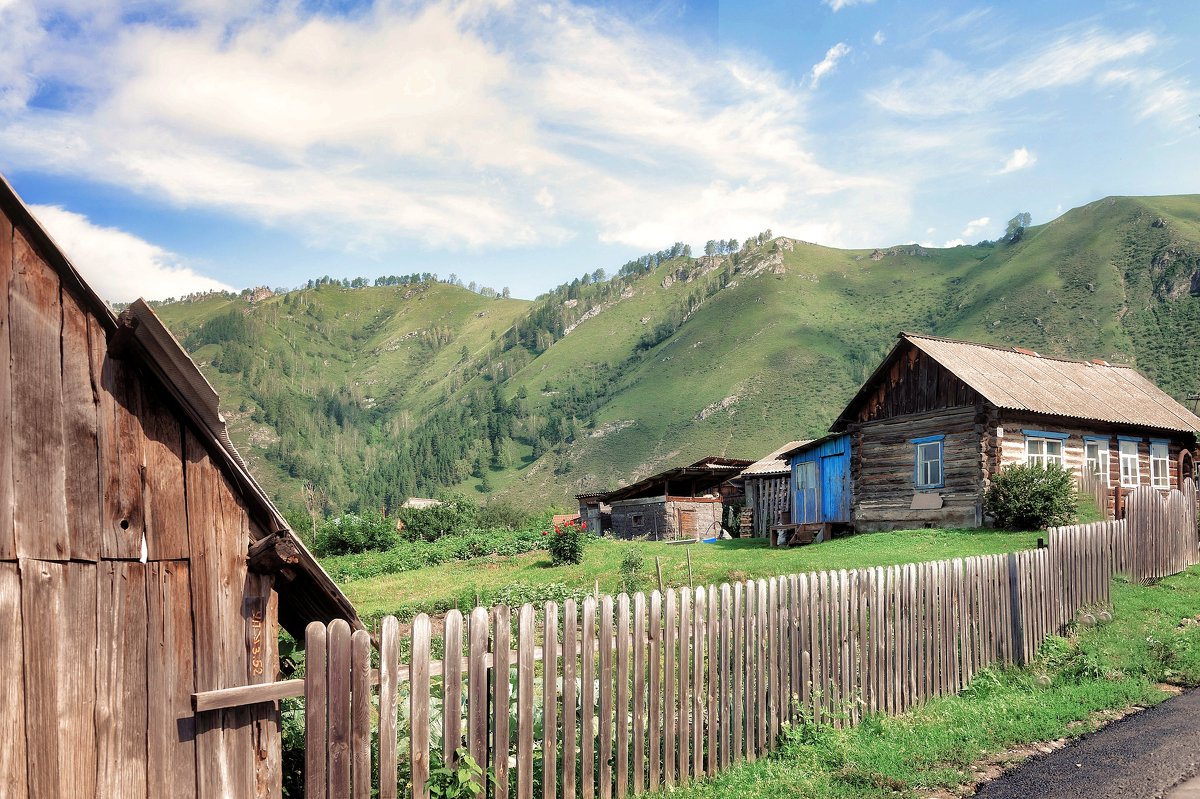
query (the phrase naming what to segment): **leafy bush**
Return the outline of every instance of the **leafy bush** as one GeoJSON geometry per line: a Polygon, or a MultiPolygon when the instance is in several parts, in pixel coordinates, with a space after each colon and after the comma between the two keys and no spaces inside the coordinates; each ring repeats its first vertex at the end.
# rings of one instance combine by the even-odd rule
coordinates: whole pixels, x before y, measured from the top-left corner
{"type": "Polygon", "coordinates": [[[997,525],[1009,529],[1036,529],[1073,523],[1076,517],[1077,501],[1075,479],[1071,472],[1055,463],[1044,467],[1038,464],[1014,464],[1003,467],[993,478],[985,498],[985,509],[995,520],[997,525]]]}
{"type": "Polygon", "coordinates": [[[485,783],[495,783],[495,779],[490,767],[486,773],[474,760],[467,749],[460,747],[456,753],[457,764],[452,767],[434,760],[425,787],[431,797],[439,799],[471,799],[483,793],[485,783]]]}
{"type": "Polygon", "coordinates": [[[621,589],[625,593],[633,593],[639,590],[645,582],[645,560],[640,549],[635,546],[629,549],[623,557],[619,568],[621,589]]]}
{"type": "Polygon", "coordinates": [[[587,535],[586,528],[586,522],[578,521],[569,521],[554,527],[553,532],[548,531],[544,533],[548,540],[548,547],[553,565],[557,566],[578,564],[582,562],[587,535]]]}
{"type": "Polygon", "coordinates": [[[335,581],[343,582],[408,571],[451,561],[466,560],[487,555],[510,556],[545,548],[548,540],[541,532],[527,531],[474,531],[448,536],[435,541],[409,541],[398,543],[389,550],[322,558],[321,564],[335,581]]]}
{"type": "Polygon", "coordinates": [[[317,555],[338,555],[390,549],[398,540],[394,521],[383,518],[380,514],[368,512],[362,515],[346,514],[324,522],[319,528],[314,542],[317,555]]]}
{"type": "Polygon", "coordinates": [[[478,527],[479,508],[463,496],[454,496],[443,501],[439,504],[423,508],[402,508],[396,513],[403,525],[401,532],[402,537],[408,540],[419,540],[432,541],[461,531],[478,527]]]}
{"type": "Polygon", "coordinates": [[[494,500],[479,508],[477,515],[477,523],[480,528],[487,529],[501,529],[516,530],[524,528],[530,521],[530,515],[513,503],[500,500],[494,500]]]}

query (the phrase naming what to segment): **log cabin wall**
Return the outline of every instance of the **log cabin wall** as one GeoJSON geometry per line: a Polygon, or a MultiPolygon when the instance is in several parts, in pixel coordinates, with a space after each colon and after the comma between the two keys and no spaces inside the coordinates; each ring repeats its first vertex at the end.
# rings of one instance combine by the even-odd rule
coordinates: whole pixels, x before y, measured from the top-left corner
{"type": "Polygon", "coordinates": [[[1195,450],[1193,435],[1176,432],[1004,410],[999,414],[999,424],[996,431],[999,448],[999,466],[1024,463],[1026,457],[1025,430],[1041,431],[1066,435],[1063,451],[1066,468],[1078,475],[1083,474],[1085,458],[1085,438],[1102,439],[1108,443],[1109,458],[1107,504],[1103,510],[1109,518],[1116,518],[1119,513],[1119,495],[1129,488],[1121,486],[1119,443],[1121,438],[1137,438],[1139,485],[1151,485],[1150,441],[1166,441],[1168,445],[1169,488],[1162,489],[1164,493],[1180,486],[1180,453],[1195,450]]]}
{"type": "Polygon", "coordinates": [[[77,797],[99,795],[138,797],[280,796],[279,714],[270,704],[193,716],[190,693],[275,679],[278,602],[271,578],[247,570],[247,544],[256,525],[229,477],[161,385],[136,364],[111,354],[112,320],[89,310],[89,300],[67,284],[33,243],[38,238],[0,214],[0,674],[0,796],[15,797],[77,797]]]}
{"type": "Polygon", "coordinates": [[[898,416],[851,426],[852,444],[851,470],[854,490],[854,524],[857,531],[900,529],[930,525],[941,527],[974,527],[982,524],[982,494],[984,482],[983,433],[987,416],[986,406],[971,406],[898,416]],[[921,492],[941,495],[942,508],[914,510],[912,506],[917,489],[914,478],[915,448],[912,439],[943,435],[944,486],[921,492]]]}

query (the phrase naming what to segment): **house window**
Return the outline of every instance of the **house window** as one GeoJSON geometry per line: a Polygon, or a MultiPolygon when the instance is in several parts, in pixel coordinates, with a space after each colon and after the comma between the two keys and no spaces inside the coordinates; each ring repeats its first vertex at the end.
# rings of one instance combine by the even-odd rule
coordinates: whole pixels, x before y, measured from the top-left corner
{"type": "Polygon", "coordinates": [[[944,485],[944,436],[931,437],[915,439],[911,442],[915,445],[915,457],[914,480],[917,489],[926,489],[939,488],[944,485]]]}
{"type": "Polygon", "coordinates": [[[1119,443],[1119,450],[1121,485],[1125,487],[1137,487],[1140,483],[1140,470],[1138,450],[1138,441],[1134,439],[1121,439],[1119,443]]]}
{"type": "Polygon", "coordinates": [[[1169,449],[1167,441],[1152,441],[1150,447],[1151,486],[1158,489],[1166,489],[1170,488],[1169,471],[1169,449]]]}
{"type": "Polygon", "coordinates": [[[1087,438],[1084,445],[1085,461],[1085,474],[1098,477],[1103,485],[1108,486],[1110,482],[1109,459],[1109,444],[1107,439],[1087,438]]]}
{"type": "Polygon", "coordinates": [[[1054,464],[1065,468],[1064,446],[1067,438],[1066,434],[1026,430],[1025,435],[1025,457],[1026,463],[1031,465],[1036,464],[1044,468],[1054,464]]]}
{"type": "Polygon", "coordinates": [[[643,514],[632,514],[632,525],[635,527],[642,527],[644,522],[643,514]]]}

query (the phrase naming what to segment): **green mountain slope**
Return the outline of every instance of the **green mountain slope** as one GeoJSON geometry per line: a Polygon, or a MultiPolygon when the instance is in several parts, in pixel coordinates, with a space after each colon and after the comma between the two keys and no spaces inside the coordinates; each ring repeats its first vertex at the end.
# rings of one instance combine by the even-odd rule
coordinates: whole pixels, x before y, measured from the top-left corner
{"type": "Polygon", "coordinates": [[[1029,347],[1047,353],[1134,363],[1176,397],[1197,390],[1200,356],[1200,195],[1104,199],[1027,230],[1017,243],[929,250],[911,244],[883,250],[838,250],[788,239],[756,237],[731,254],[690,258],[678,247],[626,266],[614,280],[576,281],[532,302],[488,299],[446,284],[383,288],[306,290],[249,306],[239,299],[165,305],[159,310],[215,378],[237,440],[268,471],[270,489],[292,508],[300,508],[303,482],[326,491],[328,509],[392,504],[402,495],[439,486],[510,497],[527,505],[568,504],[570,494],[643,476],[670,464],[711,454],[757,458],[783,441],[821,433],[903,329],[1029,347]],[[235,309],[253,322],[244,342],[200,343],[199,331],[235,309]]]}

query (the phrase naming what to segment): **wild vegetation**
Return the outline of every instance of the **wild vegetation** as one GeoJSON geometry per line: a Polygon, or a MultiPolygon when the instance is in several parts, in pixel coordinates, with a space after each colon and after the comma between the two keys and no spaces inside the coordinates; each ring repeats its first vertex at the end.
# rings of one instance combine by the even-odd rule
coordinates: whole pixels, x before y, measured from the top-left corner
{"type": "Polygon", "coordinates": [[[1040,352],[1133,363],[1178,398],[1198,389],[1200,349],[1183,345],[1200,334],[1200,196],[1103,199],[1039,226],[1020,213],[1001,240],[943,250],[910,245],[874,250],[836,250],[765,233],[713,242],[697,257],[682,243],[631,261],[612,274],[596,269],[529,302],[420,275],[394,280],[323,280],[255,302],[223,294],[163,305],[158,309],[221,392],[235,440],[298,529],[313,531],[326,516],[373,511],[393,516],[404,498],[449,489],[477,497],[518,497],[525,507],[570,506],[570,495],[710,454],[757,457],[787,438],[820,434],[903,329],[1030,347],[1040,352]]]}

